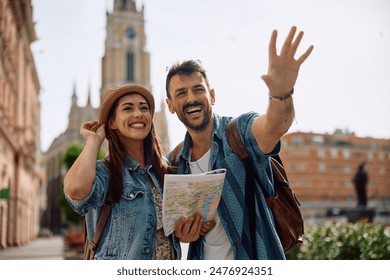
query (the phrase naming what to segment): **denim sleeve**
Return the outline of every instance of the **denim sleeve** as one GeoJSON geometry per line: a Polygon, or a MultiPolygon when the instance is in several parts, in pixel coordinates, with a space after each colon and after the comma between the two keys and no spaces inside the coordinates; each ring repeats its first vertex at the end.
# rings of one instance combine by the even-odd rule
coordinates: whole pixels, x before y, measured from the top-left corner
{"type": "Polygon", "coordinates": [[[98,161],[96,167],[96,174],[90,194],[85,198],[81,200],[76,200],[69,197],[65,196],[67,200],[70,205],[77,213],[81,215],[85,215],[90,209],[98,207],[104,204],[105,199],[107,195],[108,185],[108,181],[109,175],[107,167],[103,161],[98,161]]]}
{"type": "Polygon", "coordinates": [[[272,152],[268,154],[264,154],[260,149],[258,146],[257,142],[252,132],[252,126],[253,122],[259,115],[258,113],[254,112],[250,112],[239,116],[237,120],[237,125],[241,138],[244,134],[244,139],[241,139],[247,148],[249,147],[252,148],[250,152],[254,154],[257,158],[263,158],[263,157],[268,159],[268,156],[275,155],[279,153],[281,148],[280,141],[277,144],[274,148],[272,152]]]}

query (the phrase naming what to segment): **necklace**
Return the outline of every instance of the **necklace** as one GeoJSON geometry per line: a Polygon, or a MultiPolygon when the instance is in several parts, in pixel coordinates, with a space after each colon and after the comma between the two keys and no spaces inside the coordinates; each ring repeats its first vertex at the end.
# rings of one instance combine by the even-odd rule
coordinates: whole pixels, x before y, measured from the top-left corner
{"type": "Polygon", "coordinates": [[[205,173],[201,167],[199,165],[197,159],[195,162],[197,166],[202,173],[205,173]]]}
{"type": "Polygon", "coordinates": [[[196,174],[200,172],[203,173],[210,171],[210,150],[209,150],[198,160],[190,161],[190,163],[194,169],[196,170],[191,170],[191,173],[196,174]],[[196,171],[197,168],[198,171],[196,171]]]}

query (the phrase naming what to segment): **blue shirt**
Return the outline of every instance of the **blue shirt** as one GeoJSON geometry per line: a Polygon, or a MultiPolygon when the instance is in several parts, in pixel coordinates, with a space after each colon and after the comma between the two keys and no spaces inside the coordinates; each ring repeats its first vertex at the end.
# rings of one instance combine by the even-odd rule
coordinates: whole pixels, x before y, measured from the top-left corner
{"type": "MultiPolygon", "coordinates": [[[[226,128],[231,117],[221,117],[214,113],[214,125],[212,137],[212,142],[210,158],[210,165],[212,169],[223,168],[227,169],[226,177],[220,202],[217,210],[226,233],[233,249],[235,259],[250,259],[251,251],[249,241],[249,226],[248,215],[244,215],[245,207],[245,165],[240,159],[231,149],[227,141],[226,132],[226,128]]],[[[283,249],[275,228],[272,213],[266,204],[265,197],[260,189],[260,185],[256,182],[257,193],[260,203],[256,202],[256,248],[258,259],[285,259],[283,249]]],[[[237,118],[237,127],[242,141],[256,170],[268,194],[274,195],[272,176],[269,155],[276,154],[280,151],[280,141],[270,154],[266,155],[261,152],[253,135],[251,129],[253,121],[259,114],[250,112],[242,115],[237,118]]],[[[182,149],[175,160],[178,164],[178,169],[177,173],[184,174],[190,174],[190,169],[189,165],[190,157],[191,137],[187,131],[182,149]]],[[[190,244],[188,254],[188,259],[203,259],[203,243],[201,239],[190,244]]]]}
{"type": "MultiPolygon", "coordinates": [[[[148,176],[152,179],[159,192],[162,193],[162,189],[152,170],[152,166],[148,165],[146,169],[142,169],[137,162],[128,157],[126,163],[123,173],[123,194],[119,201],[114,203],[95,253],[95,259],[111,259],[115,260],[122,259],[127,259],[148,260],[153,259],[155,248],[157,218],[152,191],[149,185],[148,176]]],[[[66,197],[68,201],[74,210],[81,215],[85,215],[88,239],[92,241],[96,228],[98,219],[108,193],[108,186],[109,172],[104,161],[97,161],[96,171],[96,175],[91,192],[86,198],[80,201],[71,199],[66,197]]],[[[171,234],[173,240],[177,258],[181,259],[181,252],[180,245],[177,239],[171,234]]]]}

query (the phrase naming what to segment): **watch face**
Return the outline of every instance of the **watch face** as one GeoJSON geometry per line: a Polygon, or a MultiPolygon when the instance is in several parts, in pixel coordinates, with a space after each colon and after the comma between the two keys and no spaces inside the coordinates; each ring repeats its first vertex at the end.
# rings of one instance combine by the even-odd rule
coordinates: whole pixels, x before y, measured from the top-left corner
{"type": "Polygon", "coordinates": [[[130,39],[134,39],[136,36],[136,31],[132,28],[130,27],[126,29],[126,36],[130,39]]]}

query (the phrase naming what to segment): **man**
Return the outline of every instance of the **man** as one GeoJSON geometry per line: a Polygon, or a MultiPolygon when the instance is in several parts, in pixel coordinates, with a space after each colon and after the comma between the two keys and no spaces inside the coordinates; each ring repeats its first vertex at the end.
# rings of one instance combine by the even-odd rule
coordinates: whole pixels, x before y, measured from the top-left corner
{"type": "Polygon", "coordinates": [[[366,186],[368,182],[368,174],[365,168],[365,162],[363,162],[359,164],[358,169],[353,178],[354,186],[355,184],[355,189],[358,199],[357,207],[366,207],[367,205],[367,193],[366,186]]]}
{"type": "MultiPolygon", "coordinates": [[[[273,222],[272,214],[266,204],[262,192],[258,189],[261,201],[256,208],[256,244],[251,244],[249,240],[248,216],[245,212],[244,194],[245,190],[245,167],[238,157],[232,151],[227,141],[226,134],[226,126],[231,118],[220,116],[212,112],[216,97],[214,90],[210,86],[206,73],[201,64],[196,61],[185,61],[171,66],[166,79],[167,104],[171,113],[176,114],[187,130],[183,146],[177,157],[169,159],[178,163],[178,173],[186,174],[204,172],[218,168],[226,168],[228,171],[217,213],[214,217],[216,224],[210,231],[200,233],[201,237],[189,245],[188,259],[286,259],[273,222]],[[256,249],[254,256],[251,249],[254,245],[256,249]]],[[[262,171],[258,174],[270,196],[274,194],[269,158],[270,155],[277,154],[280,150],[280,139],[288,130],[294,118],[294,110],[292,94],[300,66],[311,53],[313,46],[309,47],[306,52],[297,59],[293,58],[304,33],[300,31],[295,39],[296,27],[292,27],[278,56],[276,49],[277,30],[273,31],[269,47],[269,63],[268,74],[261,76],[269,90],[269,104],[266,114],[260,116],[253,112],[243,114],[237,118],[237,126],[241,138],[256,169],[262,171]]],[[[199,219],[192,218],[187,220],[183,219],[178,223],[175,233],[182,242],[193,241],[193,227],[198,227],[199,219]]],[[[256,187],[260,188],[258,182],[256,187]]]]}

